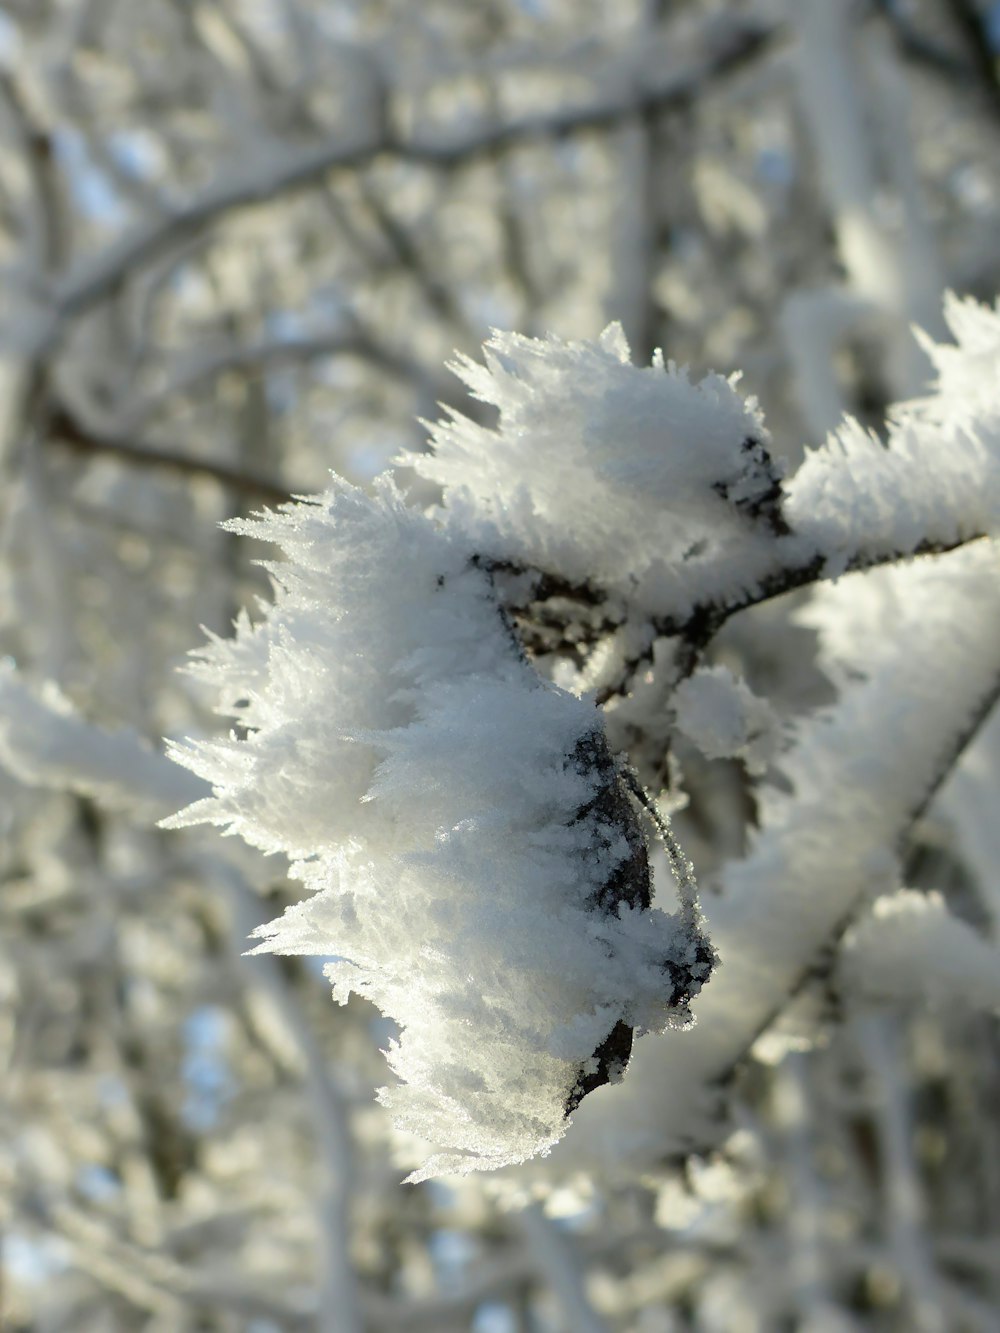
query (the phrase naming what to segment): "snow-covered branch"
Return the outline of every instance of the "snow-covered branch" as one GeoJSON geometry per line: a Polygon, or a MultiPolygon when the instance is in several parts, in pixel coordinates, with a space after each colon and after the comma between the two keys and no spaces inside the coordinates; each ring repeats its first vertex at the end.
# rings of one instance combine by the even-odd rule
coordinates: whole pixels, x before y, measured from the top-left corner
{"type": "MultiPolygon", "coordinates": [[[[311,895],[263,932],[271,950],[344,955],[326,969],[341,1000],[360,989],[399,1021],[403,1035],[388,1057],[404,1086],[382,1093],[400,1123],[440,1148],[414,1177],[516,1163],[551,1148],[586,1095],[618,1081],[639,1032],[683,1019],[712,966],[694,904],[670,919],[653,908],[641,829],[593,705],[571,692],[594,687],[594,675],[548,667],[569,689],[546,683],[527,660],[516,605],[565,607],[571,597],[616,613],[609,633],[649,644],[680,605],[691,618],[709,579],[728,569],[731,582],[696,646],[703,650],[728,613],[796,582],[795,554],[808,553],[810,578],[961,542],[997,528],[1000,414],[981,370],[997,366],[997,314],[954,302],[948,314],[959,346],[930,349],[941,373],[936,395],[899,410],[887,446],[840,433],[784,483],[758,408],[718,376],[696,384],[674,366],[632,367],[619,329],[590,344],[496,336],[485,368],[459,363],[472,392],[500,409],[495,430],[453,415],[434,430],[431,453],[403,459],[443,493],[429,518],[407,508],[387,481],[372,501],[346,487],[234,529],[282,545],[288,562],[271,566],[276,605],[256,628],[241,620],[235,641],[214,640],[197,664],[242,732],[177,748],[174,756],[212,784],[213,793],[171,823],[215,822],[267,852],[283,851],[311,895]]],[[[845,639],[854,647],[875,616],[895,629],[864,653],[865,684],[844,680],[838,706],[800,727],[793,747],[779,760],[770,741],[750,767],[776,762],[792,795],[758,793],[762,824],[747,858],[731,867],[710,919],[727,967],[701,1000],[698,1036],[651,1039],[636,1064],[670,1080],[653,1095],[641,1078],[583,1108],[567,1154],[597,1138],[606,1157],[606,1116],[657,1116],[656,1153],[679,1154],[713,1141],[717,1091],[868,898],[884,891],[901,839],[996,691],[1000,652],[993,614],[997,566],[994,542],[984,540],[948,556],[867,576],[864,596],[846,579],[818,599],[835,679],[845,639]],[[949,694],[924,718],[944,679],[949,694]]],[[[775,721],[749,690],[727,686],[734,715],[723,739],[697,720],[726,678],[706,672],[675,704],[678,729],[711,757],[738,753],[775,721]]],[[[620,705],[646,771],[654,744],[670,743],[659,719],[634,695],[620,705]]],[[[639,1131],[622,1139],[630,1159],[647,1140],[639,1131]]]]}
{"type": "Polygon", "coordinates": [[[1000,669],[997,545],[992,542],[873,577],[856,575],[827,590],[808,618],[823,625],[831,661],[854,662],[858,646],[865,646],[865,679],[844,677],[840,701],[799,728],[794,744],[779,762],[788,790],[762,794],[761,822],[747,857],[725,868],[723,895],[707,903],[708,930],[722,962],[718,974],[695,1005],[696,1027],[692,1033],[639,1045],[623,1089],[597,1095],[580,1111],[573,1137],[562,1151],[603,1158],[619,1153],[629,1165],[705,1149],[718,1141],[725,1127],[718,1117],[727,1083],[751,1049],[866,903],[896,887],[901,840],[950,765],[985,699],[996,700],[1000,669]]]}

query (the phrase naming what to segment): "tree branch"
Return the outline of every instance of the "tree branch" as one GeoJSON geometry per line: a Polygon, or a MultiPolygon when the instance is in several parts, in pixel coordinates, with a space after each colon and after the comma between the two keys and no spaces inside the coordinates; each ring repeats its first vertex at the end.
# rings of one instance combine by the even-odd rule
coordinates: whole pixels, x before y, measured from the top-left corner
{"type": "Polygon", "coordinates": [[[292,499],[294,493],[274,479],[254,474],[234,465],[215,460],[201,458],[167,447],[135,443],[126,438],[94,430],[80,421],[63,405],[55,405],[48,420],[52,442],[84,455],[112,457],[121,462],[138,467],[168,469],[191,477],[198,476],[212,478],[234,491],[268,501],[282,503],[292,499]]]}

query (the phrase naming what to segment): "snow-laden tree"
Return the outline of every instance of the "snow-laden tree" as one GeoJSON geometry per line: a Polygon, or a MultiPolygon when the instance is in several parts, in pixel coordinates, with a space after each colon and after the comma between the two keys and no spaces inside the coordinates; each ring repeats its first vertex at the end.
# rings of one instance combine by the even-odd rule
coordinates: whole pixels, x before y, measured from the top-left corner
{"type": "Polygon", "coordinates": [[[998,1317],[997,956],[997,506],[1000,179],[993,7],[970,0],[623,1],[293,0],[9,0],[0,7],[0,831],[0,1325],[17,1330],[629,1331],[995,1329],[998,1317]]]}

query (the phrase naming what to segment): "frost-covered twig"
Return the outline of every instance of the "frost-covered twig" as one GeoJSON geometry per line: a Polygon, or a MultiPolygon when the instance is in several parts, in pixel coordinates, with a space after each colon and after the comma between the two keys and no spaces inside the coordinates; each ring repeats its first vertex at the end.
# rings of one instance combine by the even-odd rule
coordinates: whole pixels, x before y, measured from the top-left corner
{"type": "Polygon", "coordinates": [[[30,1189],[22,1203],[26,1213],[71,1242],[74,1266],[91,1275],[103,1287],[141,1310],[177,1319],[185,1309],[199,1311],[220,1307],[243,1319],[276,1322],[283,1328],[307,1330],[316,1328],[314,1311],[297,1308],[292,1301],[276,1299],[273,1294],[214,1273],[209,1276],[192,1272],[190,1264],[182,1264],[159,1252],[151,1251],[116,1235],[107,1226],[75,1204],[46,1198],[44,1187],[30,1189]]]}
{"type": "MultiPolygon", "coordinates": [[[[189,394],[231,370],[262,371],[274,365],[294,364],[336,356],[357,357],[388,375],[417,385],[431,401],[448,398],[450,385],[433,378],[417,361],[376,338],[353,317],[346,325],[324,334],[316,333],[238,344],[222,345],[218,348],[176,358],[167,368],[163,383],[146,394],[126,402],[115,414],[120,433],[134,432],[174,397],[189,394]]],[[[276,486],[271,494],[260,490],[261,498],[279,500],[292,498],[276,486]]],[[[94,448],[100,448],[100,439],[94,438],[94,448]]],[[[191,459],[192,469],[199,460],[191,459]]]]}
{"type": "Polygon", "coordinates": [[[827,1214],[827,1192],[817,1170],[814,1116],[807,1059],[802,1053],[788,1055],[777,1074],[775,1083],[776,1117],[786,1145],[785,1157],[794,1206],[790,1213],[788,1243],[792,1259],[790,1284],[794,1300],[803,1322],[815,1318],[822,1328],[825,1313],[833,1306],[824,1221],[827,1214]]]}
{"type": "Polygon", "coordinates": [[[659,810],[650,795],[641,785],[632,770],[625,770],[625,779],[629,789],[652,822],[664,847],[682,908],[693,929],[701,926],[701,916],[694,867],[675,836],[669,818],[659,810]]]}
{"type": "Polygon", "coordinates": [[[500,409],[493,430],[452,412],[432,428],[431,453],[405,453],[401,460],[444,491],[441,520],[473,542],[481,562],[513,576],[504,594],[529,626],[544,611],[542,642],[570,648],[632,619],[636,650],[609,657],[609,669],[584,681],[602,703],[628,689],[637,667],[651,658],[656,638],[678,639],[675,673],[686,674],[728,617],[797,588],[855,570],[955,548],[994,530],[1000,521],[1000,419],[992,387],[1000,344],[996,312],[951,298],[945,312],[959,346],[926,344],[940,375],[936,393],[895,409],[887,446],[851,421],[807,457],[793,477],[784,481],[756,400],[739,398],[734,381],[711,375],[698,382],[674,365],[632,366],[621,329],[610,325],[596,344],[496,334],[486,345],[484,367],[463,356],[454,367],[474,395],[500,409]],[[559,633],[560,610],[573,633],[559,633]],[[536,468],[540,450],[549,466],[536,468]]]}
{"type": "Polygon", "coordinates": [[[924,200],[910,125],[908,92],[890,41],[880,30],[858,37],[855,14],[846,0],[804,0],[788,7],[799,38],[796,65],[799,78],[799,99],[819,162],[822,185],[828,196],[845,281],[842,287],[791,292],[785,301],[782,320],[789,354],[797,370],[797,392],[804,417],[817,439],[836,428],[846,407],[837,375],[835,354],[849,333],[878,337],[886,352],[880,374],[891,397],[901,398],[921,391],[927,376],[926,349],[914,342],[909,329],[915,324],[936,336],[942,336],[941,297],[945,284],[924,200]],[[899,195],[898,221],[890,225],[882,199],[880,165],[899,195]],[[868,121],[877,128],[877,135],[869,134],[868,121]]]}
{"type": "Polygon", "coordinates": [[[852,1005],[890,1004],[905,1011],[920,1005],[942,1008],[953,1005],[1000,1013],[1000,950],[948,910],[940,895],[904,890],[877,900],[871,912],[860,919],[846,935],[839,963],[839,985],[852,1005]]]}
{"type": "MultiPolygon", "coordinates": [[[[652,910],[646,849],[593,707],[535,674],[503,599],[522,613],[574,597],[648,646],[679,617],[686,637],[673,667],[686,671],[729,614],[794,585],[908,553],[970,543],[950,556],[868,577],[899,624],[890,648],[867,652],[868,683],[846,680],[839,708],[806,728],[782,765],[795,798],[760,797],[766,815],[753,854],[729,871],[730,892],[711,913],[729,965],[702,1003],[702,1034],[687,1048],[667,1140],[677,1154],[714,1135],[713,1088],[732,1071],[894,863],[898,840],[979,718],[1000,671],[1000,641],[972,612],[993,596],[995,546],[971,538],[1000,525],[1000,416],[977,359],[996,367],[997,315],[965,302],[948,311],[960,346],[930,348],[941,373],[937,395],[899,410],[887,449],[848,425],[784,484],[757,406],[717,376],[696,384],[675,366],[631,367],[621,330],[610,327],[596,345],[498,335],[487,348],[487,368],[458,364],[472,391],[501,409],[495,431],[454,415],[434,429],[434,453],[403,460],[443,489],[443,504],[426,517],[406,508],[387,480],[372,501],[345,487],[234,529],[284,546],[289,562],[275,567],[276,604],[257,628],[241,620],[234,643],[212,642],[199,669],[221,689],[220,709],[239,720],[241,734],[176,749],[177,757],[213,784],[213,794],[169,822],[220,824],[265,851],[284,851],[312,895],[264,930],[267,949],[341,955],[327,970],[340,996],[363,989],[403,1026],[389,1059],[404,1085],[382,1093],[401,1124],[441,1149],[411,1178],[511,1164],[551,1148],[584,1098],[621,1077],[634,1033],[680,1019],[712,969],[686,857],[663,830],[682,905],[675,919],[652,910]],[[932,695],[931,671],[952,679],[955,693],[916,734],[878,751],[872,720],[932,695]],[[878,806],[841,797],[831,784],[861,789],[875,780],[888,786],[878,806]],[[481,1034],[460,1066],[452,1058],[471,1027],[481,1034]],[[705,596],[724,570],[730,582],[716,603],[705,596]],[[551,470],[529,470],[541,448],[551,470]]],[[[824,593],[828,621],[840,591],[824,593]]]]}
{"type": "Polygon", "coordinates": [[[53,144],[49,135],[35,120],[17,80],[8,68],[0,67],[0,107],[7,122],[8,133],[13,137],[30,184],[23,229],[28,247],[28,258],[31,272],[36,279],[47,272],[59,259],[63,250],[63,210],[52,167],[53,144]]]}

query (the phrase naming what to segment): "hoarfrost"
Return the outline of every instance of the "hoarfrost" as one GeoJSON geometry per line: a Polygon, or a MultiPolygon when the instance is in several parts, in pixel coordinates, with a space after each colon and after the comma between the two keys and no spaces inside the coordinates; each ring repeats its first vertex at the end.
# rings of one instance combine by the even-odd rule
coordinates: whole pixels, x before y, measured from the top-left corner
{"type": "Polygon", "coordinates": [[[432,427],[432,453],[409,454],[400,460],[443,488],[447,519],[493,558],[626,592],[637,605],[658,606],[676,579],[669,568],[692,554],[720,550],[735,539],[747,544],[754,521],[773,521],[780,471],[767,453],[768,436],[755,400],[740,398],[733,380],[712,374],[694,384],[687,371],[657,358],[650,368],[632,366],[622,328],[612,323],[596,342],[532,338],[497,332],[485,346],[485,367],[463,356],[452,367],[476,397],[497,407],[500,416],[495,430],[453,413],[432,427]]]}
{"type": "Polygon", "coordinates": [[[382,482],[373,500],[348,486],[232,528],[279,543],[288,560],[272,567],[276,601],[256,627],[242,616],[233,641],[211,640],[194,669],[219,686],[221,709],[240,720],[241,734],[174,747],[174,757],[210,782],[214,793],[167,822],[172,827],[208,821],[268,852],[285,852],[310,895],[260,932],[263,951],[339,956],[326,967],[338,999],[362,993],[398,1022],[402,1035],[386,1054],[401,1083],[380,1093],[399,1126],[427,1141],[435,1151],[411,1179],[520,1162],[550,1148],[583,1095],[625,1072],[634,1033],[687,1021],[687,1002],[707,977],[712,960],[689,907],[674,917],[652,908],[646,845],[594,705],[543,681],[522,656],[494,595],[490,574],[479,567],[468,545],[403,505],[390,483],[382,482]]]}
{"type": "Polygon", "coordinates": [[[956,544],[978,533],[996,533],[1000,520],[1000,311],[950,295],[945,304],[946,320],[957,341],[953,346],[922,339],[938,375],[934,394],[895,407],[885,442],[849,418],[821,448],[811,451],[786,488],[785,516],[795,532],[813,543],[826,556],[828,572],[892,551],[903,553],[956,544]]]}

